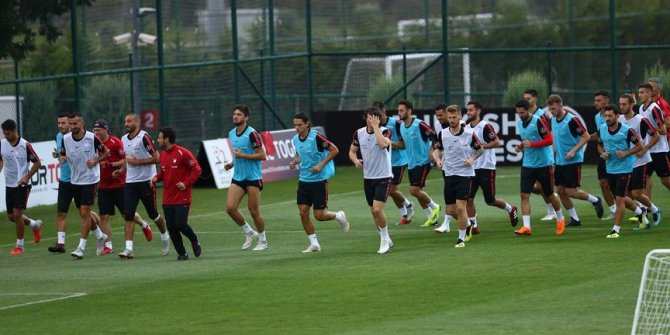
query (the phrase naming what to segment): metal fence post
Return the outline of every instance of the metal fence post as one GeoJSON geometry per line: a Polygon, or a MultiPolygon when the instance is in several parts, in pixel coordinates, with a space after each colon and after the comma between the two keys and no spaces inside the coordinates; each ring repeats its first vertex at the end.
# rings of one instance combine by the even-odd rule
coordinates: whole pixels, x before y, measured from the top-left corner
{"type": "Polygon", "coordinates": [[[443,86],[444,102],[449,103],[449,75],[448,42],[448,10],[447,6],[448,4],[447,0],[442,0],[442,50],[443,72],[443,86]]]}
{"type": "MultiPolygon", "coordinates": [[[[269,52],[271,57],[275,56],[276,50],[275,51],[274,13],[274,0],[268,0],[269,14],[269,27],[268,31],[269,37],[269,52]]],[[[275,66],[275,61],[273,57],[270,61],[269,77],[270,81],[270,101],[273,109],[276,109],[277,103],[276,99],[276,95],[275,66]]],[[[276,123],[273,117],[272,126],[274,130],[276,123]]]]}
{"type": "Polygon", "coordinates": [[[546,76],[547,94],[551,94],[552,92],[552,65],[553,67],[552,58],[552,53],[551,49],[553,45],[551,41],[548,41],[547,44],[548,49],[547,52],[547,63],[546,76]]]}
{"type": "Polygon", "coordinates": [[[611,92],[612,96],[617,96],[617,74],[616,76],[617,67],[616,56],[617,58],[616,41],[616,21],[615,4],[615,0],[609,0],[609,9],[610,31],[610,47],[611,69],[610,67],[611,75],[611,92]]]}
{"type": "Polygon", "coordinates": [[[239,81],[240,83],[239,58],[239,48],[237,20],[237,0],[230,0],[231,25],[232,41],[234,66],[234,77],[235,99],[235,103],[240,103],[240,88],[239,81]]]}
{"type": "Polygon", "coordinates": [[[18,60],[14,58],[14,66],[15,88],[15,101],[16,117],[17,127],[20,137],[22,134],[22,119],[21,115],[20,86],[19,79],[20,77],[18,60]]]}
{"type": "Polygon", "coordinates": [[[166,107],[167,105],[165,101],[164,74],[164,41],[163,36],[162,13],[162,7],[161,0],[156,0],[155,4],[156,8],[156,16],[157,38],[158,48],[157,52],[159,69],[158,71],[159,87],[159,124],[169,124],[170,120],[169,112],[166,107]]]}
{"type": "Polygon", "coordinates": [[[313,73],[313,61],[312,38],[312,28],[311,23],[312,17],[311,4],[311,0],[306,0],[306,31],[307,39],[308,67],[307,71],[308,81],[308,86],[309,114],[311,115],[314,109],[314,96],[313,73]]]}
{"type": "Polygon", "coordinates": [[[71,35],[73,73],[75,74],[74,81],[74,91],[75,107],[75,111],[81,112],[80,105],[80,82],[79,61],[78,50],[77,17],[77,0],[72,0],[71,24],[71,28],[72,32],[71,35]]]}
{"type": "Polygon", "coordinates": [[[407,95],[407,57],[406,48],[404,45],[402,49],[403,50],[402,67],[402,74],[403,84],[405,87],[403,90],[403,100],[407,100],[408,96],[407,95]]]}

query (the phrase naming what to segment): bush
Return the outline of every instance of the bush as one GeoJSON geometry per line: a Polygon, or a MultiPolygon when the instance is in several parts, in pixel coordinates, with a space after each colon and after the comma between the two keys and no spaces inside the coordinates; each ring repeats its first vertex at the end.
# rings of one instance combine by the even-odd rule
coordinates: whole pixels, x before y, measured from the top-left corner
{"type": "Polygon", "coordinates": [[[82,111],[86,123],[85,126],[88,130],[97,119],[104,119],[110,123],[110,131],[118,135],[123,132],[124,117],[131,109],[129,82],[116,77],[106,75],[92,78],[91,83],[83,88],[82,111]]]}
{"type": "MultiPolygon", "coordinates": [[[[402,76],[398,75],[387,78],[384,74],[373,81],[368,92],[368,106],[374,101],[384,101],[403,85],[403,80],[402,76]]],[[[389,102],[385,104],[386,108],[390,110],[397,108],[399,102],[404,94],[400,93],[389,102]]],[[[414,102],[415,106],[416,102],[414,102]]]]}
{"type": "Polygon", "coordinates": [[[642,82],[645,83],[647,82],[649,78],[654,77],[660,78],[663,85],[666,87],[670,84],[670,70],[664,68],[659,59],[650,69],[645,67],[644,76],[642,79],[642,82]]]}
{"type": "Polygon", "coordinates": [[[47,81],[21,85],[20,94],[24,98],[23,103],[23,132],[22,136],[30,142],[35,142],[54,139],[57,132],[56,121],[58,113],[58,107],[56,101],[59,96],[59,90],[56,81],[47,81]]]}
{"type": "Polygon", "coordinates": [[[531,88],[538,91],[538,104],[541,105],[540,101],[543,101],[547,96],[546,79],[540,72],[534,71],[527,71],[510,76],[507,83],[507,87],[503,95],[502,102],[502,106],[509,107],[514,106],[517,101],[523,97],[524,91],[531,88]]]}

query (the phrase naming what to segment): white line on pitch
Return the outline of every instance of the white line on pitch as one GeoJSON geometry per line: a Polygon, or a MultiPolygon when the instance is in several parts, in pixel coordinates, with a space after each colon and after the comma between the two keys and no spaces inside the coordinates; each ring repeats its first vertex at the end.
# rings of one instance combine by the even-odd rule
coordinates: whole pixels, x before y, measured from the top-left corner
{"type": "Polygon", "coordinates": [[[39,296],[50,295],[60,295],[67,294],[66,296],[49,299],[40,300],[26,303],[0,307],[0,310],[5,310],[10,309],[32,305],[37,304],[45,303],[62,300],[79,297],[85,296],[87,293],[3,293],[2,295],[8,296],[13,295],[39,296]]]}

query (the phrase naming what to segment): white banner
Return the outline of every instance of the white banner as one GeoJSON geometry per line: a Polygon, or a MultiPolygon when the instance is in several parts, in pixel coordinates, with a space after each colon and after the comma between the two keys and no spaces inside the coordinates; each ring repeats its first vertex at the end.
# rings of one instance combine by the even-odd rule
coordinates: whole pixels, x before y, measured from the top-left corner
{"type": "MultiPolygon", "coordinates": [[[[32,189],[28,201],[28,208],[42,205],[51,205],[57,203],[58,181],[60,177],[60,165],[57,159],[52,157],[52,153],[55,147],[55,140],[53,141],[31,143],[33,147],[40,159],[42,165],[38,171],[31,179],[32,189]]],[[[4,171],[0,173],[0,211],[6,211],[5,196],[5,178],[4,171]]]]}
{"type": "Polygon", "coordinates": [[[208,140],[202,142],[217,189],[229,188],[232,178],[234,169],[225,170],[224,165],[232,161],[233,158],[229,143],[227,138],[218,138],[220,139],[208,140]]]}

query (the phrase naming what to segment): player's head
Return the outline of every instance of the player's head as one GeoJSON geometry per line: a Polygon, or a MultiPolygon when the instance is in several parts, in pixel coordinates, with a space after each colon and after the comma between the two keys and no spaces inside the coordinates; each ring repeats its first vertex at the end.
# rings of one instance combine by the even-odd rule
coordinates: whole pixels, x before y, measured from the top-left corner
{"type": "Polygon", "coordinates": [[[447,107],[445,104],[438,104],[435,108],[435,115],[437,120],[443,127],[443,128],[447,126],[448,123],[446,111],[447,107]]]}
{"type": "Polygon", "coordinates": [[[529,89],[525,90],[522,98],[530,103],[530,107],[533,107],[537,105],[537,100],[538,94],[537,90],[533,89],[529,89]]]}
{"type": "Polygon", "coordinates": [[[70,113],[66,112],[62,112],[58,114],[57,121],[57,125],[60,132],[60,133],[65,134],[69,132],[70,131],[69,122],[70,113]]]}
{"type": "Polygon", "coordinates": [[[376,101],[372,103],[372,107],[378,108],[382,113],[381,124],[387,124],[388,120],[388,114],[383,102],[377,101],[376,101]]]}
{"type": "Polygon", "coordinates": [[[98,119],[100,120],[95,121],[93,125],[93,132],[99,137],[104,140],[106,140],[109,136],[109,125],[107,121],[103,119],[98,119]]]}
{"type": "Polygon", "coordinates": [[[466,105],[466,112],[468,116],[468,122],[473,122],[481,119],[481,111],[483,110],[483,106],[480,102],[476,101],[468,101],[466,105]]]}
{"type": "Polygon", "coordinates": [[[405,120],[409,117],[410,117],[413,111],[413,107],[410,101],[402,100],[398,103],[398,115],[399,119],[404,121],[405,120]]]}
{"type": "Polygon", "coordinates": [[[0,126],[2,130],[4,136],[8,141],[13,142],[18,138],[17,124],[14,120],[10,119],[6,119],[0,126]]]}
{"type": "Polygon", "coordinates": [[[556,94],[552,94],[547,98],[546,105],[553,117],[557,117],[559,118],[563,116],[564,115],[562,98],[560,95],[556,94]]]}
{"type": "Polygon", "coordinates": [[[521,99],[516,102],[515,107],[515,111],[522,121],[529,121],[532,116],[530,112],[529,111],[530,107],[530,103],[526,100],[525,99],[521,99]]]}
{"type": "Polygon", "coordinates": [[[610,96],[608,92],[606,91],[599,91],[594,94],[594,107],[595,107],[597,111],[602,111],[605,106],[610,103],[610,96]]]}
{"type": "Polygon", "coordinates": [[[176,132],[173,128],[169,127],[165,127],[160,129],[158,136],[158,141],[159,147],[164,148],[168,148],[175,144],[176,144],[176,132]]]}
{"type": "Polygon", "coordinates": [[[461,117],[461,108],[457,105],[451,105],[446,108],[446,117],[450,128],[456,129],[460,127],[461,117]]]}
{"type": "Polygon", "coordinates": [[[653,97],[659,97],[661,94],[663,88],[663,84],[661,78],[657,77],[652,77],[648,79],[648,85],[649,83],[652,87],[652,93],[653,97]]]}
{"type": "Polygon", "coordinates": [[[233,107],[233,123],[235,126],[239,126],[244,125],[247,123],[250,112],[248,106],[242,104],[238,104],[233,107]]]}
{"type": "Polygon", "coordinates": [[[306,135],[309,131],[309,127],[311,126],[309,117],[306,113],[302,112],[299,112],[294,115],[293,120],[293,124],[295,129],[298,134],[302,135],[306,135]]]}
{"type": "Polygon", "coordinates": [[[382,113],[378,108],[374,107],[371,107],[367,109],[366,108],[365,116],[368,128],[369,127],[371,127],[370,120],[372,118],[376,118],[380,120],[380,122],[382,117],[382,113]]]}
{"type": "Polygon", "coordinates": [[[649,103],[651,100],[652,93],[653,89],[652,85],[648,84],[649,83],[645,83],[638,86],[638,97],[640,101],[640,103],[645,104],[649,103]]]}
{"type": "Polygon", "coordinates": [[[132,113],[126,114],[124,126],[127,133],[134,133],[139,130],[140,122],[140,118],[138,114],[132,113]]]}
{"type": "Polygon", "coordinates": [[[70,115],[69,120],[70,131],[74,134],[75,134],[79,135],[84,129],[84,120],[83,116],[79,113],[75,112],[70,115]]]}
{"type": "Polygon", "coordinates": [[[609,127],[613,127],[617,125],[618,121],[618,117],[620,114],[620,110],[618,106],[614,104],[607,104],[604,108],[604,115],[606,123],[609,127]]]}
{"type": "Polygon", "coordinates": [[[619,106],[622,114],[628,114],[632,112],[633,110],[633,106],[636,104],[634,95],[629,93],[624,93],[626,94],[622,94],[619,98],[619,106]]]}

